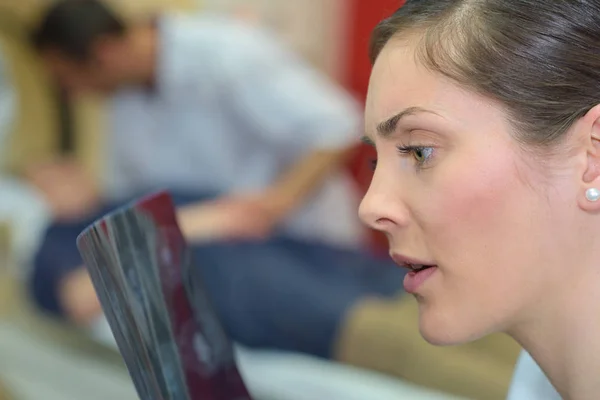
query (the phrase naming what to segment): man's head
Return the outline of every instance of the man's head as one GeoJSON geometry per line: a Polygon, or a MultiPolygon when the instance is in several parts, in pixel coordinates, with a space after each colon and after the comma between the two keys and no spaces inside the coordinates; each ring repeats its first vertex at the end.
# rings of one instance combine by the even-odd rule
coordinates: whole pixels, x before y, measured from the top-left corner
{"type": "Polygon", "coordinates": [[[39,26],[32,36],[32,42],[41,55],[52,74],[67,90],[77,92],[87,91],[102,92],[109,92],[126,83],[137,80],[140,68],[135,56],[136,51],[130,28],[126,26],[123,20],[100,0],[61,0],[51,6],[43,17],[39,26]]]}

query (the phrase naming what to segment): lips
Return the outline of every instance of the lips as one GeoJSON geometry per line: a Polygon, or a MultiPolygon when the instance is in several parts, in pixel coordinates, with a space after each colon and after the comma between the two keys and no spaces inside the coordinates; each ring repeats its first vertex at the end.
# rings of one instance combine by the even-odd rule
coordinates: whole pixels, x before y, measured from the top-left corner
{"type": "Polygon", "coordinates": [[[425,283],[427,281],[435,274],[438,269],[435,263],[414,259],[398,254],[392,254],[392,259],[401,267],[406,268],[410,271],[405,275],[403,284],[406,292],[412,294],[416,294],[425,283]]]}
{"type": "Polygon", "coordinates": [[[418,272],[437,266],[435,263],[423,261],[395,253],[390,255],[395,263],[401,267],[406,268],[414,272],[418,272]]]}

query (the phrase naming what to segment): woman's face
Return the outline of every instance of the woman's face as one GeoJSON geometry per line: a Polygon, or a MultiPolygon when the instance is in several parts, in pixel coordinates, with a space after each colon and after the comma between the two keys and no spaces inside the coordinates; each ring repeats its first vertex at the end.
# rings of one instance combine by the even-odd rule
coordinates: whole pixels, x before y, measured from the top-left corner
{"type": "Polygon", "coordinates": [[[528,154],[513,137],[504,110],[492,101],[461,88],[449,80],[428,70],[417,62],[411,44],[394,41],[386,46],[374,66],[366,107],[366,139],[376,146],[378,157],[372,184],[360,207],[361,218],[370,226],[387,234],[390,245],[390,253],[396,260],[438,266],[407,278],[406,288],[415,294],[420,306],[420,328],[424,337],[433,343],[444,344],[465,342],[495,331],[504,331],[526,319],[532,305],[562,284],[566,265],[572,255],[567,249],[576,243],[566,233],[577,204],[575,197],[578,191],[569,172],[570,165],[561,166],[563,173],[547,174],[538,158],[528,154]]]}

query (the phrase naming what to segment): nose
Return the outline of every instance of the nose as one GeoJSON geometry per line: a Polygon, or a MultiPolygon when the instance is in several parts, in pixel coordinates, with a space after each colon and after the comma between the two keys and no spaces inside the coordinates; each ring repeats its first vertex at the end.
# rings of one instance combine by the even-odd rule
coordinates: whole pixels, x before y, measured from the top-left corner
{"type": "Polygon", "coordinates": [[[375,173],[369,188],[362,200],[359,209],[359,216],[363,223],[371,228],[385,233],[391,235],[395,229],[406,226],[408,218],[408,213],[401,196],[401,192],[398,188],[398,184],[385,179],[381,174],[375,173]]]}

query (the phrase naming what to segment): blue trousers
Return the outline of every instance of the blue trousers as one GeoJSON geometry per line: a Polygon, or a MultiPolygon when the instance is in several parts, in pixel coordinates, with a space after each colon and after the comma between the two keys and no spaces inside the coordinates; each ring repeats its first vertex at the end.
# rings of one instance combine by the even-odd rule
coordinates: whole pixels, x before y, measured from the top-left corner
{"type": "MultiPolygon", "coordinates": [[[[194,246],[193,250],[198,276],[202,278],[209,297],[227,332],[236,341],[247,346],[301,352],[329,359],[340,326],[349,310],[362,299],[369,297],[389,297],[398,295],[401,291],[404,273],[389,261],[377,258],[364,252],[341,249],[319,243],[309,243],[278,235],[268,241],[211,243],[194,246]]],[[[94,220],[119,205],[109,205],[97,215],[83,222],[51,225],[46,233],[45,239],[35,258],[34,269],[30,282],[30,293],[36,304],[44,311],[59,316],[64,315],[58,300],[58,288],[62,279],[83,264],[75,244],[76,236],[94,220]]],[[[177,206],[207,198],[202,196],[174,194],[173,198],[177,206]]]]}

